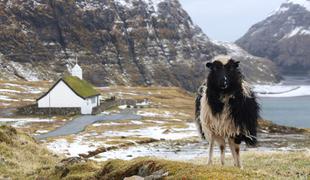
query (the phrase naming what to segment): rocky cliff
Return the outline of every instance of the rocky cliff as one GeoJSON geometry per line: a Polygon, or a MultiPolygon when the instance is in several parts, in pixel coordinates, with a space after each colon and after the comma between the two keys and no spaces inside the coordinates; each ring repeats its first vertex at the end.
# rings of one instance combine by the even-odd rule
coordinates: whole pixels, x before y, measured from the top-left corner
{"type": "Polygon", "coordinates": [[[310,49],[309,51],[310,43],[310,0],[288,0],[286,3],[282,4],[280,8],[275,11],[267,18],[251,27],[245,35],[237,41],[237,44],[252,54],[257,56],[270,58],[272,60],[279,66],[283,73],[289,74],[304,73],[310,73],[310,49]]]}
{"type": "MultiPolygon", "coordinates": [[[[198,26],[194,25],[190,17],[182,8],[178,0],[1,0],[0,5],[0,78],[5,79],[20,78],[28,80],[55,79],[68,72],[77,58],[84,71],[84,78],[99,86],[114,85],[157,85],[182,87],[188,90],[194,90],[200,83],[205,73],[203,63],[217,54],[227,53],[227,49],[211,42],[198,26]]],[[[276,81],[276,78],[263,79],[259,77],[255,80],[264,81],[276,81]]]]}

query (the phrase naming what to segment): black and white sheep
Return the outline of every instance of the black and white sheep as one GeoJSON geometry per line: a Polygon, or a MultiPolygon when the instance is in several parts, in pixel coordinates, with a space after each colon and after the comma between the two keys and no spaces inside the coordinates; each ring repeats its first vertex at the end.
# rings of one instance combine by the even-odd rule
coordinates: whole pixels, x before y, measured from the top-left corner
{"type": "Polygon", "coordinates": [[[221,162],[224,166],[225,144],[227,139],[233,156],[235,166],[241,167],[240,160],[240,145],[243,140],[248,145],[255,145],[257,142],[256,136],[257,132],[257,121],[259,117],[259,105],[254,94],[244,79],[239,69],[239,62],[234,60],[228,56],[217,56],[210,62],[205,65],[210,69],[210,72],[206,83],[201,86],[196,97],[196,123],[200,134],[203,139],[208,139],[209,143],[209,155],[208,164],[212,164],[212,158],[214,142],[218,142],[221,153],[221,162]]]}

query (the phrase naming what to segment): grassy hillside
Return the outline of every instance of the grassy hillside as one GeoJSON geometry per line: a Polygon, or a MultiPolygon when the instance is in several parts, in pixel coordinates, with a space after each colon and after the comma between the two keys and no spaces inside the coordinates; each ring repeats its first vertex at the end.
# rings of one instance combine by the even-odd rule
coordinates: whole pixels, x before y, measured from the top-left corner
{"type": "Polygon", "coordinates": [[[206,166],[206,159],[199,159],[193,162],[178,162],[148,158],[140,158],[129,161],[116,160],[112,160],[104,162],[98,162],[76,158],[67,159],[61,161],[61,157],[56,156],[52,154],[47,150],[39,145],[29,136],[11,127],[5,126],[0,126],[0,178],[25,179],[32,179],[40,177],[50,179],[110,179],[121,179],[128,176],[139,175],[147,176],[160,171],[164,174],[166,179],[200,179],[204,178],[219,179],[285,179],[289,177],[291,179],[306,179],[310,177],[310,152],[265,153],[251,152],[246,152],[242,153],[242,158],[245,169],[238,169],[232,166],[232,158],[228,156],[227,165],[223,167],[219,165],[219,160],[215,160],[215,165],[211,166],[206,166]]]}
{"type": "Polygon", "coordinates": [[[46,176],[55,180],[65,174],[64,179],[86,179],[90,178],[109,179],[122,179],[126,177],[130,177],[135,175],[148,176],[161,171],[167,179],[287,179],[288,177],[291,179],[305,179],[310,178],[310,154],[305,152],[293,153],[260,153],[248,152],[242,154],[244,169],[239,169],[232,166],[232,160],[229,158],[227,166],[220,166],[217,159],[215,166],[206,166],[206,159],[200,160],[193,162],[180,162],[154,159],[150,158],[140,158],[129,161],[113,160],[101,163],[97,163],[90,161],[81,163],[71,164],[66,167],[65,171],[49,171],[52,173],[46,176]]]}
{"type": "Polygon", "coordinates": [[[0,126],[0,179],[10,177],[14,179],[32,179],[38,175],[41,171],[49,169],[54,167],[55,163],[59,160],[59,157],[54,156],[45,148],[36,143],[34,139],[28,135],[8,126],[0,126]]]}

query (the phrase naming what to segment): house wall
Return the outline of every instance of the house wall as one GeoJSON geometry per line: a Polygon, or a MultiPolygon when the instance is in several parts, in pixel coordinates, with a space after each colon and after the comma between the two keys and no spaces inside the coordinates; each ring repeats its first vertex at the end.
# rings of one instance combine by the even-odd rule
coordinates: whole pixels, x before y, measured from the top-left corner
{"type": "Polygon", "coordinates": [[[81,107],[84,103],[84,99],[83,99],[75,94],[63,81],[60,81],[49,93],[38,101],[38,107],[41,108],[46,108],[53,107],[60,108],[81,107]]]}
{"type": "Polygon", "coordinates": [[[90,114],[92,113],[92,109],[95,107],[96,107],[100,104],[99,100],[99,96],[95,96],[90,98],[85,99],[84,104],[81,108],[82,114],[90,114]]]}
{"type": "Polygon", "coordinates": [[[92,107],[97,107],[98,106],[98,102],[99,96],[95,96],[95,97],[90,98],[90,103],[92,107]]]}
{"type": "Polygon", "coordinates": [[[49,93],[38,101],[38,107],[41,108],[50,108],[48,107],[55,108],[80,108],[81,110],[81,114],[91,114],[92,112],[93,107],[97,107],[100,102],[99,101],[99,96],[91,97],[93,98],[88,98],[84,99],[75,94],[63,81],[60,81],[49,93]]]}

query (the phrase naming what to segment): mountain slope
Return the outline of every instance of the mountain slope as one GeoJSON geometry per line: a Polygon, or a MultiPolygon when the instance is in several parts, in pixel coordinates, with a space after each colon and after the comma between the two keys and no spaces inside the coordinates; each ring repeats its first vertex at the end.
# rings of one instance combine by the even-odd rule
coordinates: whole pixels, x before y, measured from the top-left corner
{"type": "Polygon", "coordinates": [[[62,74],[66,74],[75,62],[76,56],[84,71],[84,77],[92,83],[98,86],[113,85],[151,85],[178,86],[190,90],[195,90],[204,77],[205,71],[203,63],[217,54],[226,53],[226,49],[218,46],[211,42],[198,26],[194,25],[189,16],[182,8],[178,0],[73,0],[69,1],[59,0],[5,0],[0,2],[0,67],[1,71],[0,78],[20,78],[28,80],[59,78],[62,74]]]}
{"type": "Polygon", "coordinates": [[[261,83],[274,82],[275,79],[281,79],[281,76],[278,72],[278,70],[274,63],[273,63],[268,59],[255,56],[252,55],[234,43],[216,41],[212,41],[218,46],[223,47],[227,50],[227,54],[236,59],[240,61],[242,65],[241,68],[242,72],[248,76],[244,77],[250,82],[261,83]]]}
{"type": "Polygon", "coordinates": [[[310,0],[289,0],[264,20],[251,27],[247,33],[236,42],[240,46],[252,54],[257,56],[270,58],[272,60],[280,67],[283,73],[310,73],[310,49],[309,51],[310,43],[310,0]]]}

